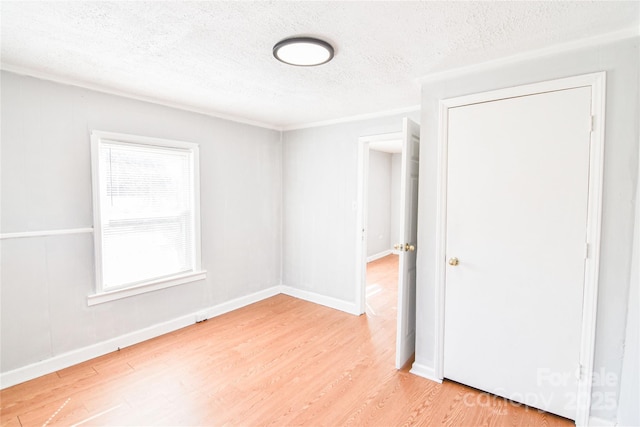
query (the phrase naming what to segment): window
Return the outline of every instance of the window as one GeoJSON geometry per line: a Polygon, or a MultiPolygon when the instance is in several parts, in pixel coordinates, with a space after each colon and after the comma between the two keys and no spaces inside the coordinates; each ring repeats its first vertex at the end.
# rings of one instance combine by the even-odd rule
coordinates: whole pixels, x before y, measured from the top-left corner
{"type": "Polygon", "coordinates": [[[89,305],[203,279],[206,273],[201,271],[200,254],[198,145],[190,143],[103,132],[93,131],[91,135],[94,202],[94,234],[97,293],[89,297],[89,305]]]}

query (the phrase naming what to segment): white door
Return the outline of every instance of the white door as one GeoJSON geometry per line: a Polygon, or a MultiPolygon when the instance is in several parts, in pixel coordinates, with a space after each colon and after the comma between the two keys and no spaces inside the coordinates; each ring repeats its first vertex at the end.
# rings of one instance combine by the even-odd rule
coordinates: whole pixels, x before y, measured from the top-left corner
{"type": "Polygon", "coordinates": [[[591,87],[575,88],[451,108],[448,117],[448,167],[446,205],[446,276],[444,342],[444,377],[520,402],[573,419],[576,415],[577,371],[579,364],[585,261],[591,119],[591,87]]]}
{"type": "Polygon", "coordinates": [[[418,187],[420,126],[408,118],[403,118],[402,154],[400,199],[400,235],[404,240],[395,246],[400,250],[399,261],[398,302],[396,345],[396,368],[400,369],[415,352],[416,296],[416,252],[417,230],[418,187]]]}

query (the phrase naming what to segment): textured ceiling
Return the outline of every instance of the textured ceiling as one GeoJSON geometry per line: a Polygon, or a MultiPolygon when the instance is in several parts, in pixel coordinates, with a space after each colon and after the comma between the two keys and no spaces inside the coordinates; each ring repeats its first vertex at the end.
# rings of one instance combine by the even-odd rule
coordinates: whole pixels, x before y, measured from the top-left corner
{"type": "Polygon", "coordinates": [[[611,32],[639,27],[640,2],[344,2],[340,1],[324,2],[180,2],[17,2],[1,1],[1,59],[3,68],[155,100],[213,114],[232,116],[277,127],[290,127],[300,124],[419,105],[420,90],[416,79],[432,73],[611,32]],[[336,55],[332,62],[316,68],[290,67],[272,58],[271,47],[283,38],[302,35],[318,36],[334,44],[336,55]]]}

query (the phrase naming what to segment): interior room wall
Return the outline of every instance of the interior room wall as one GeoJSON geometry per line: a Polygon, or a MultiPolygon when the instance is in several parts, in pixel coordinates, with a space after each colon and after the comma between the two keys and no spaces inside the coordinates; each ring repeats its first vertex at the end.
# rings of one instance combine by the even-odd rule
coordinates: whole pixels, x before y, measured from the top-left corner
{"type": "Polygon", "coordinates": [[[400,179],[401,175],[402,153],[393,153],[391,156],[391,232],[391,246],[402,241],[402,236],[400,236],[400,193],[401,183],[400,179]]]}
{"type": "Polygon", "coordinates": [[[617,426],[640,426],[640,380],[640,276],[640,172],[637,179],[636,196],[636,204],[632,264],[626,326],[626,336],[625,340],[618,407],[617,426]]]}
{"type": "Polygon", "coordinates": [[[367,256],[370,257],[389,251],[392,247],[391,238],[391,154],[385,152],[374,150],[369,150],[368,204],[368,215],[367,256]]]}
{"type": "Polygon", "coordinates": [[[281,264],[282,148],[280,132],[84,89],[2,72],[1,79],[2,130],[1,135],[1,228],[2,234],[93,227],[89,133],[93,129],[194,142],[200,145],[202,249],[202,266],[208,272],[205,280],[88,307],[86,297],[95,292],[92,233],[1,239],[1,335],[0,372],[5,372],[220,304],[279,285],[281,264]]]}
{"type": "Polygon", "coordinates": [[[311,128],[285,131],[283,137],[283,285],[343,302],[355,312],[356,253],[358,146],[358,137],[402,131],[402,118],[406,116],[418,121],[419,111],[407,113],[311,128]]]}
{"type": "MultiPolygon", "coordinates": [[[[595,371],[609,373],[620,379],[628,309],[630,319],[637,318],[638,304],[628,306],[632,257],[632,239],[634,227],[635,192],[638,170],[638,147],[639,39],[635,37],[619,41],[602,43],[570,51],[509,63],[503,62],[498,66],[443,77],[437,81],[425,82],[422,89],[422,107],[421,162],[420,173],[417,278],[417,325],[416,364],[428,369],[434,369],[435,335],[435,294],[436,234],[438,134],[439,100],[468,94],[582,74],[607,71],[607,80],[602,231],[595,355],[595,371]]],[[[618,402],[620,380],[611,384],[602,381],[593,383],[594,403],[590,416],[613,423],[618,410],[601,399],[612,394],[618,402]]],[[[636,394],[631,401],[636,403],[640,400],[636,394]]]]}

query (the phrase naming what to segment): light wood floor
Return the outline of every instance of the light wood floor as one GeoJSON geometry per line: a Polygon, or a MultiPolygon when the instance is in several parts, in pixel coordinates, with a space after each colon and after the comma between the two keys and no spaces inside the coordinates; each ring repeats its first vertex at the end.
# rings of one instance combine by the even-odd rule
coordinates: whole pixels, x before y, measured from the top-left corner
{"type": "Polygon", "coordinates": [[[314,425],[335,426],[358,425],[392,426],[405,425],[467,425],[471,426],[572,425],[570,421],[511,403],[455,383],[438,384],[394,368],[395,322],[395,284],[390,282],[398,257],[391,256],[370,264],[368,276],[372,285],[378,284],[382,290],[367,298],[373,313],[358,317],[282,295],[207,321],[40,378],[4,390],[0,393],[1,426],[108,425],[314,425]]]}
{"type": "Polygon", "coordinates": [[[397,313],[397,295],[398,273],[398,255],[389,255],[385,257],[367,264],[366,283],[367,281],[366,298],[366,312],[369,317],[380,323],[380,327],[388,330],[392,335],[393,342],[395,345],[395,325],[397,313]]]}

